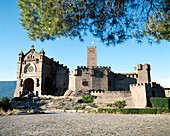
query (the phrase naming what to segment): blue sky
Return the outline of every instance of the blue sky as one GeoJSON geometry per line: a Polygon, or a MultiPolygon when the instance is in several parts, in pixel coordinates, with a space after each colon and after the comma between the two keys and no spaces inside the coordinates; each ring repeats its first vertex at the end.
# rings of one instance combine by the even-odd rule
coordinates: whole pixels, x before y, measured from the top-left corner
{"type": "Polygon", "coordinates": [[[46,51],[46,56],[51,57],[69,67],[71,71],[78,66],[86,66],[86,52],[87,46],[97,46],[97,62],[99,66],[110,66],[114,72],[121,72],[123,73],[134,72],[134,67],[138,64],[143,64],[147,63],[151,65],[151,79],[153,82],[157,82],[164,86],[170,86],[170,43],[163,41],[159,44],[153,44],[152,46],[145,42],[141,44],[137,44],[133,39],[115,47],[113,46],[107,47],[98,41],[99,40],[90,36],[85,37],[85,41],[81,42],[77,39],[71,40],[64,38],[59,39],[52,41],[38,42],[40,41],[32,41],[29,39],[25,30],[23,30],[19,22],[19,9],[17,6],[17,1],[13,0],[2,0],[0,6],[0,81],[7,81],[16,80],[17,64],[18,58],[18,54],[22,49],[25,54],[30,49],[31,45],[35,45],[36,52],[39,52],[42,48],[46,51]],[[90,43],[94,42],[93,45],[90,43]]]}

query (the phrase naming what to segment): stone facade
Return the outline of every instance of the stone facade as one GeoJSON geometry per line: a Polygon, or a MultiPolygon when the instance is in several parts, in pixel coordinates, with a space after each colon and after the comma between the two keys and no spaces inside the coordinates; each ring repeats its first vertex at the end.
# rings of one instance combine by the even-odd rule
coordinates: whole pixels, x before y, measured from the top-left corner
{"type": "Polygon", "coordinates": [[[14,97],[25,96],[23,95],[32,94],[39,96],[47,94],[54,95],[59,95],[57,96],[63,95],[68,88],[69,70],[69,69],[58,62],[54,62],[53,58],[49,59],[49,58],[45,56],[45,51],[44,53],[43,48],[38,54],[35,50],[33,45],[29,52],[25,54],[21,51],[19,54],[18,68],[17,73],[17,80],[16,89],[14,95],[14,97]]]}
{"type": "Polygon", "coordinates": [[[158,84],[154,83],[156,82],[152,82],[148,83],[144,82],[143,83],[131,84],[130,86],[130,90],[132,94],[132,98],[134,106],[135,107],[151,107],[150,98],[153,97],[165,97],[165,93],[163,88],[158,84]]]}
{"type": "Polygon", "coordinates": [[[17,75],[17,85],[14,96],[15,97],[23,96],[31,92],[37,96],[49,95],[58,96],[78,96],[77,94],[85,95],[86,93],[98,96],[95,102],[98,103],[112,103],[119,100],[126,100],[127,104],[127,107],[146,107],[151,106],[150,97],[165,97],[165,93],[164,88],[157,83],[151,82],[151,78],[150,73],[151,68],[149,64],[138,64],[134,69],[134,73],[116,73],[112,71],[110,67],[97,66],[97,56],[96,47],[87,47],[87,66],[79,66],[71,72],[69,72],[69,69],[61,64],[45,56],[43,49],[38,54],[35,50],[33,46],[30,51],[24,55],[23,52],[19,53],[19,57],[17,75]]]}
{"type": "Polygon", "coordinates": [[[115,72],[111,71],[111,67],[99,67],[97,66],[96,55],[96,47],[87,47],[87,67],[85,66],[78,66],[74,71],[69,73],[69,90],[72,90],[73,92],[91,90],[99,90],[99,89],[107,91],[119,91],[126,90],[130,91],[130,84],[145,83],[150,83],[151,80],[150,75],[150,65],[148,64],[143,64],[145,65],[140,64],[136,65],[138,66],[133,69],[135,69],[134,73],[113,73],[115,72]],[[96,65],[91,65],[94,64],[96,65]]]}
{"type": "Polygon", "coordinates": [[[65,96],[73,96],[78,93],[82,92],[86,93],[86,91],[92,92],[90,93],[99,97],[95,100],[95,102],[100,103],[100,102],[105,103],[110,103],[114,102],[118,100],[126,100],[127,102],[128,107],[144,107],[151,106],[150,101],[150,97],[165,97],[165,94],[164,90],[159,84],[153,83],[151,81],[150,71],[151,69],[149,64],[138,64],[134,69],[134,73],[116,73],[112,71],[110,67],[101,67],[97,66],[97,62],[96,47],[87,47],[87,67],[85,66],[78,66],[77,69],[76,69],[69,73],[69,84],[68,91],[66,91],[70,93],[65,93],[65,96]],[[96,91],[95,93],[93,92],[96,91]]]}

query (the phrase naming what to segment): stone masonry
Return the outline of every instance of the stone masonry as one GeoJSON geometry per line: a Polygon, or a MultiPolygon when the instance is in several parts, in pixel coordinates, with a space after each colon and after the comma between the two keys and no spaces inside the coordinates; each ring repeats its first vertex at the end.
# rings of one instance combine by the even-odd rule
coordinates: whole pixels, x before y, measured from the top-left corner
{"type": "Polygon", "coordinates": [[[43,49],[38,54],[35,50],[33,45],[29,52],[25,54],[21,51],[19,54],[18,68],[17,73],[17,84],[15,92],[14,97],[18,97],[27,95],[31,94],[41,97],[42,95],[65,96],[77,96],[77,94],[85,95],[87,93],[98,96],[95,102],[98,103],[112,103],[119,100],[126,100],[128,107],[146,107],[151,106],[150,101],[150,97],[165,97],[165,91],[163,87],[156,83],[151,82],[151,78],[150,73],[151,68],[149,64],[138,64],[134,69],[134,73],[116,73],[111,70],[111,67],[97,66],[97,47],[87,47],[87,66],[77,66],[77,68],[69,72],[69,69],[58,62],[59,61],[55,62],[52,57],[51,59],[47,58],[43,49]]]}
{"type": "Polygon", "coordinates": [[[88,91],[93,95],[99,96],[98,97],[95,101],[95,102],[100,103],[112,103],[119,100],[126,100],[128,107],[144,107],[151,106],[150,101],[150,97],[165,97],[164,89],[158,84],[154,83],[151,82],[150,69],[151,71],[150,65],[148,64],[138,64],[134,69],[134,73],[116,73],[111,70],[111,67],[97,66],[97,62],[96,47],[87,47],[87,67],[85,66],[78,66],[77,69],[76,69],[69,73],[69,86],[67,91],[65,94],[65,96],[69,95],[73,96],[78,93],[82,92],[86,93],[88,91]]]}
{"type": "Polygon", "coordinates": [[[92,68],[93,67],[97,67],[97,60],[96,51],[96,47],[87,47],[87,67],[92,68]]]}
{"type": "Polygon", "coordinates": [[[46,95],[44,94],[52,95],[56,95],[58,96],[63,95],[68,88],[68,83],[69,69],[65,66],[62,65],[64,64],[59,64],[59,61],[55,62],[52,57],[51,59],[45,56],[45,53],[43,49],[38,54],[35,50],[33,45],[30,50],[30,51],[25,54],[21,51],[19,54],[18,68],[17,73],[17,80],[16,89],[14,95],[14,97],[18,97],[30,94],[37,96],[46,95]]]}

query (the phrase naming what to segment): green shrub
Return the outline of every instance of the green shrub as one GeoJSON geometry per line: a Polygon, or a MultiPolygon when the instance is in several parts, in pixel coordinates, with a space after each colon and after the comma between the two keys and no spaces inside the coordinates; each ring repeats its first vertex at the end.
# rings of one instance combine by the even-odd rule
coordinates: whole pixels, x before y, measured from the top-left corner
{"type": "Polygon", "coordinates": [[[82,96],[82,102],[85,103],[92,103],[93,102],[96,97],[97,99],[97,96],[91,95],[85,95],[87,96],[82,96]]]}
{"type": "Polygon", "coordinates": [[[139,109],[117,109],[117,112],[123,114],[139,114],[139,109]]]}
{"type": "Polygon", "coordinates": [[[99,108],[98,111],[100,113],[116,113],[116,109],[111,109],[103,108],[99,108]]]}
{"type": "Polygon", "coordinates": [[[92,107],[97,108],[98,106],[94,103],[89,103],[88,105],[92,107]]]}
{"type": "Polygon", "coordinates": [[[69,108],[64,108],[64,110],[72,110],[69,108]]]}
{"type": "Polygon", "coordinates": [[[116,105],[114,103],[110,103],[105,106],[109,107],[114,107],[116,105]]]}
{"type": "Polygon", "coordinates": [[[117,101],[113,104],[117,107],[119,108],[123,108],[127,105],[126,104],[125,100],[121,101],[117,101]]]}
{"type": "Polygon", "coordinates": [[[73,110],[82,110],[86,108],[86,105],[82,105],[84,106],[77,106],[73,107],[73,110]]]}
{"type": "Polygon", "coordinates": [[[166,109],[163,109],[159,108],[161,109],[157,109],[157,114],[168,113],[170,113],[170,110],[166,109]]]}
{"type": "Polygon", "coordinates": [[[170,113],[170,110],[166,109],[162,109],[150,108],[142,108],[144,109],[134,108],[120,109],[113,109],[99,108],[98,111],[100,113],[113,113],[128,114],[159,114],[166,113],[170,113]]]}
{"type": "Polygon", "coordinates": [[[155,97],[151,97],[150,100],[153,108],[163,108],[170,109],[170,98],[165,98],[155,97]]]}
{"type": "Polygon", "coordinates": [[[103,108],[99,108],[98,111],[100,113],[104,112],[103,111],[103,108]]]}
{"type": "Polygon", "coordinates": [[[133,108],[129,108],[127,109],[118,109],[117,112],[124,114],[156,114],[157,112],[157,110],[155,109],[149,108],[148,110],[147,108],[141,109],[133,108]]]}
{"type": "Polygon", "coordinates": [[[7,97],[2,97],[2,99],[0,99],[0,106],[5,112],[9,110],[12,110],[12,106],[10,102],[10,99],[7,97]]]}

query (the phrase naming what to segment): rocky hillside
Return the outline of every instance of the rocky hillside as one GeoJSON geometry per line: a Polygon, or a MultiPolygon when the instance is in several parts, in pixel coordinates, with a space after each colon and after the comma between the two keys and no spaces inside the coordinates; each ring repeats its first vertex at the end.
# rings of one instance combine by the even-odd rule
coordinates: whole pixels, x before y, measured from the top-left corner
{"type": "Polygon", "coordinates": [[[99,105],[97,105],[93,103],[82,103],[82,101],[81,97],[73,98],[65,97],[67,98],[59,98],[55,99],[51,98],[14,98],[12,101],[12,105],[14,109],[17,109],[23,112],[28,113],[33,112],[33,111],[37,113],[48,112],[76,112],[78,111],[83,112],[96,111],[98,106],[99,105]]]}

